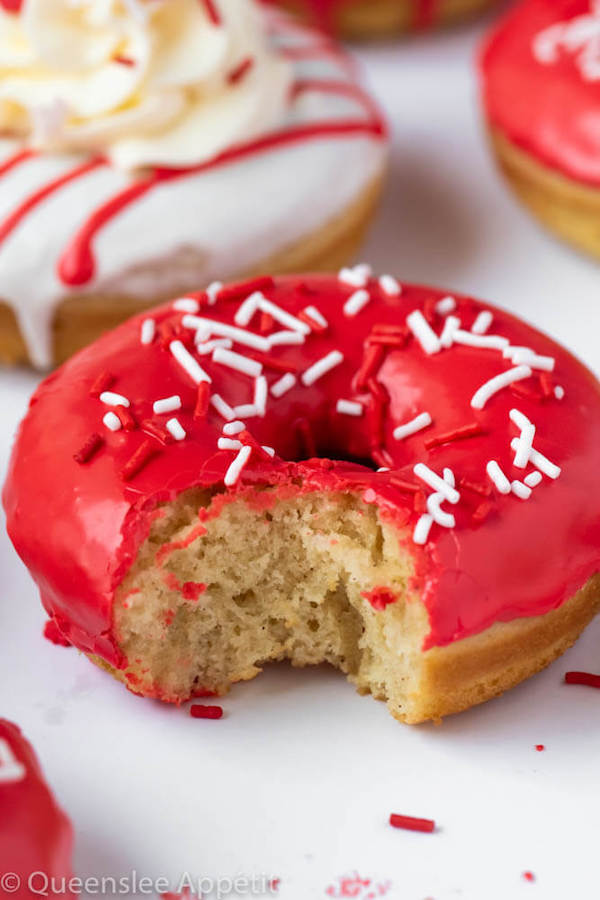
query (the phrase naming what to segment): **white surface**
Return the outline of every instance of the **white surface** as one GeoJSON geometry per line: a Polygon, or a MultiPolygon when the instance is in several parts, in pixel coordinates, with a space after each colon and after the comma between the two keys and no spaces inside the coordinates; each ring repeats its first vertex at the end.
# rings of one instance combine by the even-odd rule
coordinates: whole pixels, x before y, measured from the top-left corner
{"type": "MultiPolygon", "coordinates": [[[[407,728],[393,721],[382,704],[357,696],[338,674],[326,669],[294,671],[285,666],[273,667],[254,682],[238,686],[223,702],[227,716],[219,722],[191,720],[184,711],[135,698],[73,651],[55,647],[41,639],[43,613],[27,574],[2,536],[0,550],[2,578],[0,676],[3,714],[20,723],[39,749],[49,778],[77,827],[75,869],[80,874],[167,876],[175,886],[182,871],[212,877],[264,873],[281,877],[281,900],[320,900],[337,877],[349,872],[393,884],[387,896],[399,900],[466,898],[470,900],[587,897],[598,883],[600,718],[600,692],[560,684],[566,669],[599,670],[600,620],[591,627],[576,648],[545,672],[502,698],[437,726],[407,728]],[[391,811],[436,818],[440,830],[431,836],[394,830],[385,823],[391,811]],[[535,872],[535,884],[522,879],[525,870],[535,872]]],[[[365,254],[380,271],[471,292],[512,309],[566,343],[598,372],[599,267],[545,236],[507,193],[494,171],[483,142],[470,59],[482,26],[470,29],[362,51],[370,82],[390,115],[395,137],[391,177],[379,219],[365,254]]],[[[11,434],[36,378],[26,373],[4,373],[0,382],[0,402],[3,413],[1,463],[4,468],[11,434]]]]}

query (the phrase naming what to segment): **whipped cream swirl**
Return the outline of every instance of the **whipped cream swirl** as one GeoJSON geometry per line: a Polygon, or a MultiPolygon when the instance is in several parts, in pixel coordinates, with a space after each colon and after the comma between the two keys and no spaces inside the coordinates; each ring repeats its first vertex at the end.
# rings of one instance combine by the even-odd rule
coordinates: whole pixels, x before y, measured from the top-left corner
{"type": "Polygon", "coordinates": [[[231,146],[271,129],[284,115],[290,92],[292,66],[269,45],[262,13],[254,0],[21,0],[0,0],[0,134],[20,136],[27,146],[50,152],[74,151],[105,155],[114,165],[128,170],[148,166],[183,167],[198,164],[231,146]]]}

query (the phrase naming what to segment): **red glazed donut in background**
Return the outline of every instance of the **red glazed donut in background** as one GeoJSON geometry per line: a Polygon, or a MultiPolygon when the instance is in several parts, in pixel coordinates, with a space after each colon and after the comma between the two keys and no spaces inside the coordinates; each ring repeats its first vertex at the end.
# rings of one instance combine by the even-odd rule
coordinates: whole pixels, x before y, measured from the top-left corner
{"type": "Polygon", "coordinates": [[[492,30],[481,55],[482,98],[493,149],[504,173],[521,199],[546,225],[577,246],[600,258],[600,235],[597,223],[600,200],[600,128],[598,122],[598,109],[600,105],[600,54],[597,49],[600,29],[600,5],[590,0],[526,0],[514,7],[492,30]]]}
{"type": "Polygon", "coordinates": [[[34,751],[17,726],[0,718],[0,873],[6,878],[8,873],[14,873],[15,881],[6,883],[5,894],[20,900],[40,895],[40,890],[47,896],[69,898],[73,896],[69,887],[73,835],[70,823],[58,806],[44,779],[34,751]],[[33,873],[38,873],[36,880],[30,882],[33,873]]]}
{"type": "MultiPolygon", "coordinates": [[[[207,616],[213,624],[231,598],[203,556],[218,539],[243,590],[245,564],[235,548],[245,532],[258,542],[282,507],[344,508],[355,530],[372,523],[380,532],[379,560],[352,571],[362,552],[359,538],[345,545],[344,521],[326,544],[316,525],[303,550],[312,568],[338,572],[355,621],[393,674],[397,657],[404,687],[374,686],[375,676],[349,670],[347,656],[339,664],[361,688],[388,699],[393,714],[409,722],[441,716],[493,696],[545,665],[573,641],[598,608],[597,579],[600,557],[600,388],[591,373],[562,347],[510,314],[469,298],[399,283],[391,276],[374,277],[361,265],[336,277],[268,278],[224,287],[217,285],[133,319],[77,355],[38,387],[17,438],[3,495],[10,536],[39,587],[43,603],[65,637],[140,693],[180,703],[201,689],[224,691],[231,681],[256,674],[256,667],[220,677],[195,652],[176,643],[207,616]],[[249,521],[218,536],[222,523],[238,514],[249,521]],[[157,603],[144,625],[131,624],[157,603]],[[174,509],[192,490],[197,492],[177,514],[174,509]]],[[[254,593],[268,614],[270,572],[254,593]]],[[[297,652],[274,638],[273,659],[297,652]]],[[[289,543],[299,535],[287,524],[289,543]]],[[[298,629],[304,606],[297,600],[298,629]]],[[[303,651],[299,664],[314,659],[303,651]]]]}

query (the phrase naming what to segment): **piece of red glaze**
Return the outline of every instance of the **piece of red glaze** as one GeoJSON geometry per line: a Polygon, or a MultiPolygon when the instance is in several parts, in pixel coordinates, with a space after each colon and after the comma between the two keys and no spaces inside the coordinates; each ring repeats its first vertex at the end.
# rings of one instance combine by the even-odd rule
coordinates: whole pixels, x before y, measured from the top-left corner
{"type": "MultiPolygon", "coordinates": [[[[412,555],[415,571],[412,587],[422,597],[430,619],[424,649],[447,645],[501,622],[548,613],[573,596],[600,567],[600,386],[593,375],[565,349],[507,312],[458,295],[453,313],[463,324],[455,339],[473,342],[471,328],[483,310],[494,317],[483,340],[501,343],[500,349],[454,342],[448,349],[436,346],[449,320],[435,307],[447,292],[407,285],[394,294],[389,282],[371,278],[359,289],[355,271],[348,282],[332,276],[278,279],[264,290],[269,312],[281,316],[268,335],[260,331],[260,309],[247,319],[240,312],[247,293],[237,285],[232,300],[200,301],[199,313],[214,334],[235,326],[233,352],[250,362],[253,351],[239,337],[290,365],[289,377],[255,362],[251,376],[231,367],[231,358],[220,361],[175,343],[140,343],[141,321],[151,315],[159,327],[194,330],[200,320],[168,304],[131,320],[74,357],[38,387],[17,437],[3,494],[10,537],[38,585],[46,611],[59,621],[62,634],[83,651],[95,653],[114,665],[126,667],[113,630],[113,597],[148,534],[159,505],[194,487],[216,487],[220,492],[198,520],[204,525],[230,501],[243,496],[259,510],[274,503],[274,493],[255,490],[269,484],[281,498],[304,492],[352,492],[378,507],[381,516],[399,529],[403,551],[412,555]],[[440,512],[456,517],[452,528],[434,522],[423,545],[414,542],[413,531],[428,515],[432,489],[412,470],[421,462],[441,478],[448,468],[455,479],[459,503],[444,502],[440,512]],[[115,376],[110,390],[125,397],[139,428],[110,432],[101,422],[109,406],[89,392],[103,371],[115,376]],[[516,369],[502,342],[532,352],[530,374],[516,383],[532,390],[524,395],[504,386],[477,409],[471,402],[484,384],[516,369]],[[536,427],[533,448],[551,466],[559,467],[559,478],[540,473],[530,458],[525,469],[515,467],[514,444],[521,432],[508,414],[515,408],[536,427]],[[541,478],[528,497],[501,493],[485,471],[493,459],[523,495],[525,478],[541,478]],[[175,416],[186,436],[165,444],[144,430],[144,423],[165,423],[175,416]],[[329,327],[298,336],[298,323],[288,317],[313,305],[329,327]],[[204,418],[194,416],[200,372],[210,377],[210,404],[204,418]],[[105,442],[88,462],[76,462],[73,453],[98,431],[105,442]],[[182,408],[163,416],[152,413],[154,400],[179,395],[182,408]],[[371,338],[403,331],[405,337],[373,356],[371,338]],[[403,438],[397,431],[426,412],[432,423],[403,438]],[[153,451],[134,472],[126,471],[128,461],[148,442],[153,451]],[[539,392],[540,366],[552,364],[550,397],[539,392]],[[234,434],[224,434],[225,414],[242,419],[246,427],[234,434]],[[458,438],[427,449],[426,440],[454,432],[458,438]],[[480,424],[482,432],[463,439],[460,428],[480,424]],[[251,411],[256,398],[265,404],[265,416],[251,411]],[[414,337],[407,320],[419,331],[426,324],[425,338],[414,337]],[[425,352],[422,341],[434,340],[436,353],[425,352]],[[175,356],[194,363],[190,375],[175,356]],[[307,448],[322,458],[305,459],[307,448]]],[[[169,548],[160,556],[167,572],[169,548]]]]}
{"type": "Polygon", "coordinates": [[[44,896],[72,898],[69,882],[72,876],[71,863],[73,836],[71,824],[56,802],[44,779],[34,751],[17,726],[0,718],[0,873],[7,881],[2,883],[1,894],[20,900],[29,900],[44,891],[44,896]],[[31,880],[32,873],[44,873],[38,877],[31,880]]]}

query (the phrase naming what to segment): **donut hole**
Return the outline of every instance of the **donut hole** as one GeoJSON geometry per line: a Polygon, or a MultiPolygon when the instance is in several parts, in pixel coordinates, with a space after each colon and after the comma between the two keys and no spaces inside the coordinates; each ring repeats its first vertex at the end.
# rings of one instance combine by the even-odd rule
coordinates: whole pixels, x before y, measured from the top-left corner
{"type": "Polygon", "coordinates": [[[381,518],[378,508],[349,493],[299,493],[295,490],[267,488],[234,495],[191,491],[163,507],[126,578],[117,591],[115,606],[115,631],[129,667],[117,674],[135,691],[178,703],[203,692],[225,693],[233,683],[255,677],[267,663],[288,659],[295,667],[328,663],[343,671],[360,691],[387,701],[394,716],[410,720],[411,699],[419,677],[422,644],[428,627],[426,611],[409,587],[414,574],[411,553],[402,545],[409,537],[381,518]]]}

